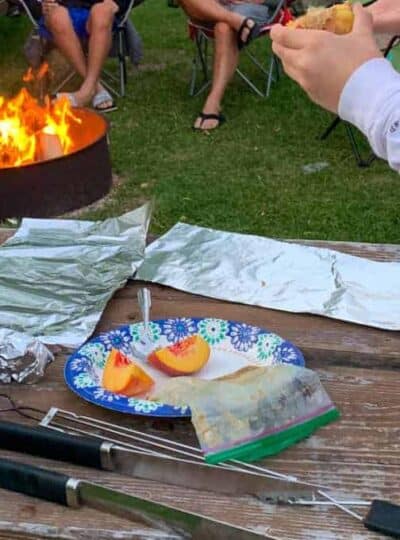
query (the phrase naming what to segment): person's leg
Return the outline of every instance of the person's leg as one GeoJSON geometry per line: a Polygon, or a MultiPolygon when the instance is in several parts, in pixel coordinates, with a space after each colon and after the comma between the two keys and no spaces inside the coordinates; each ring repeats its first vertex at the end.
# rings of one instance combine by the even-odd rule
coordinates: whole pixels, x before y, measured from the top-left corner
{"type": "MultiPolygon", "coordinates": [[[[214,31],[215,38],[214,51],[213,80],[210,93],[207,98],[202,111],[205,114],[219,114],[221,109],[221,104],[224,93],[227,86],[234,74],[239,61],[239,52],[236,37],[236,32],[223,23],[215,24],[214,31]]],[[[269,10],[267,6],[258,4],[243,3],[241,4],[231,4],[228,9],[243,18],[249,19],[260,25],[268,23],[270,18],[269,10]]],[[[218,127],[219,123],[218,119],[205,119],[200,116],[196,119],[194,127],[200,129],[209,130],[218,127]]]]}
{"type": "MultiPolygon", "coordinates": [[[[216,24],[214,30],[215,41],[214,50],[213,78],[211,90],[205,102],[202,112],[205,114],[220,114],[223,95],[228,84],[234,75],[238,62],[239,53],[236,41],[236,33],[228,24],[220,22],[216,24]]],[[[219,124],[218,119],[204,119],[198,117],[193,127],[204,130],[208,130],[215,129],[219,124]]]]}
{"type": "Polygon", "coordinates": [[[253,20],[248,20],[244,26],[242,26],[247,18],[241,14],[226,8],[216,0],[179,0],[181,6],[188,15],[195,20],[214,23],[223,22],[227,24],[231,28],[237,32],[240,32],[240,37],[242,42],[247,42],[249,36],[255,24],[253,20]]]}
{"type": "Polygon", "coordinates": [[[99,80],[102,68],[108,56],[111,47],[112,33],[112,27],[115,15],[118,10],[118,7],[113,0],[104,0],[103,2],[96,4],[91,8],[87,28],[89,36],[87,66],[87,70],[82,85],[75,95],[79,103],[86,104],[91,101],[95,93],[102,89],[99,84],[99,80]]]}
{"type": "Polygon", "coordinates": [[[57,5],[51,9],[49,13],[45,17],[45,22],[46,26],[51,33],[55,44],[63,55],[72,65],[75,70],[84,78],[86,74],[86,59],[78,37],[74,30],[72,22],[67,9],[63,6],[57,5]]]}

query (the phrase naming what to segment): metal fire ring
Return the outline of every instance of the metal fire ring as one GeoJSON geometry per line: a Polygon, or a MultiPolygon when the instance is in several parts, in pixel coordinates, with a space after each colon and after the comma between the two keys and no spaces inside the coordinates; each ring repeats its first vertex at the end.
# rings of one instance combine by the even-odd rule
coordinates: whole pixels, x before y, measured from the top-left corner
{"type": "Polygon", "coordinates": [[[112,183],[112,171],[107,136],[107,123],[101,115],[86,109],[75,109],[75,113],[82,120],[81,124],[72,128],[72,136],[80,139],[80,148],[67,155],[54,159],[18,167],[0,168],[0,219],[18,217],[53,217],[88,205],[106,195],[110,190],[112,183]]]}

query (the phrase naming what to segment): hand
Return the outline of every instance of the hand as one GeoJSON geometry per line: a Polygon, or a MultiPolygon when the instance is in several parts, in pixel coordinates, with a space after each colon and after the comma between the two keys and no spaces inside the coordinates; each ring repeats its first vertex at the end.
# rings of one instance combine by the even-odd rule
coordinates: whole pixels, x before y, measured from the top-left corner
{"type": "Polygon", "coordinates": [[[373,24],[375,32],[395,34],[400,34],[400,4],[399,0],[378,0],[366,8],[373,17],[373,24]]]}
{"type": "Polygon", "coordinates": [[[53,8],[57,6],[58,5],[56,1],[57,0],[43,0],[42,5],[42,12],[45,18],[46,17],[49,15],[53,8]]]}
{"type": "Polygon", "coordinates": [[[280,25],[275,25],[271,30],[271,37],[273,41],[273,51],[281,60],[286,73],[300,85],[314,102],[333,112],[337,112],[340,97],[346,82],[356,69],[368,60],[382,56],[374,39],[371,15],[357,3],[354,7],[355,19],[352,32],[345,35],[336,35],[326,31],[286,28],[280,25]]]}

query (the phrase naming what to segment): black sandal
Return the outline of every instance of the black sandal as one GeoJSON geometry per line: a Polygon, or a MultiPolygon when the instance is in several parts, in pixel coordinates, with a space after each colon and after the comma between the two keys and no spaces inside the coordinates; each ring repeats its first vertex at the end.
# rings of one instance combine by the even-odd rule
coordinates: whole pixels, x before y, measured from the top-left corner
{"type": "Polygon", "coordinates": [[[201,121],[198,127],[193,126],[193,130],[196,131],[211,131],[220,127],[226,120],[226,119],[223,114],[208,113],[204,113],[202,112],[198,115],[198,119],[200,116],[201,120],[201,121]],[[202,129],[203,122],[207,120],[215,120],[219,123],[213,128],[207,129],[202,129]]]}
{"type": "Polygon", "coordinates": [[[238,31],[237,41],[239,50],[241,49],[249,44],[252,39],[256,36],[259,31],[259,25],[250,17],[246,17],[243,21],[238,31]],[[243,32],[247,28],[248,32],[245,40],[242,38],[243,32]],[[252,25],[248,23],[254,23],[252,25]]]}

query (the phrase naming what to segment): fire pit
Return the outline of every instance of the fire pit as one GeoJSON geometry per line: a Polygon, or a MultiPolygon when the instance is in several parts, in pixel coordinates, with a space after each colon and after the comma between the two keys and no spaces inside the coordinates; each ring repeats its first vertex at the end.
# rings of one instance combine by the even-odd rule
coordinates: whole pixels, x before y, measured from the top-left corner
{"type": "Polygon", "coordinates": [[[48,100],[46,106],[40,106],[24,89],[18,96],[9,102],[0,97],[0,219],[12,217],[51,217],[86,206],[108,193],[111,187],[112,179],[111,165],[107,140],[107,124],[100,115],[85,109],[71,109],[66,100],[55,108],[48,100]]]}

